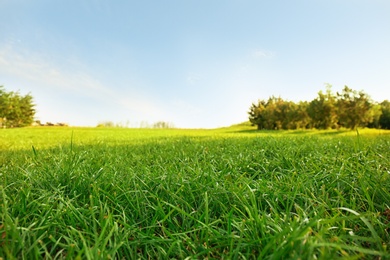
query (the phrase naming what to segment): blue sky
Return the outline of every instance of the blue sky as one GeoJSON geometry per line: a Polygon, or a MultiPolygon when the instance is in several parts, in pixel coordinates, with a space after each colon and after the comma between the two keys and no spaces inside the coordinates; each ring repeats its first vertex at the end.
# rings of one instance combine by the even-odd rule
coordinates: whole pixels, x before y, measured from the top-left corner
{"type": "Polygon", "coordinates": [[[390,98],[390,0],[274,0],[270,1],[250,0],[153,0],[137,1],[69,0],[0,0],[0,84],[8,90],[19,90],[23,94],[31,92],[35,99],[38,119],[44,122],[66,122],[71,125],[94,126],[103,120],[138,126],[143,122],[167,121],[184,128],[210,128],[230,125],[247,120],[247,112],[252,102],[274,95],[292,101],[313,100],[319,90],[324,90],[326,82],[332,85],[334,91],[341,90],[345,84],[356,90],[363,90],[378,102],[390,98]]]}

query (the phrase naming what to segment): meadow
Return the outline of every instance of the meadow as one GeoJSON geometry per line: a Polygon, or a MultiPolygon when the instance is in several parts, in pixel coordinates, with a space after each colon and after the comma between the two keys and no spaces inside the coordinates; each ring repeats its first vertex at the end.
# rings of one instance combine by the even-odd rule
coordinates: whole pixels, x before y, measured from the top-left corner
{"type": "Polygon", "coordinates": [[[390,259],[390,131],[379,130],[339,131],[255,131],[244,125],[208,130],[89,128],[42,128],[0,129],[0,259],[236,259],[390,259]]]}

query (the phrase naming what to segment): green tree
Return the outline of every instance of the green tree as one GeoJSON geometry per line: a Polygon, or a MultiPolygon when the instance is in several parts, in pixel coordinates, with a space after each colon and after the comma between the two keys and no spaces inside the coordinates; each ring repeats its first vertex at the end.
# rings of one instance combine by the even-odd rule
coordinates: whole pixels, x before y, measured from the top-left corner
{"type": "Polygon", "coordinates": [[[337,101],[338,106],[339,122],[340,125],[351,129],[355,129],[357,127],[363,127],[367,125],[374,120],[374,116],[371,109],[373,105],[371,99],[367,94],[362,91],[357,91],[345,86],[341,93],[337,93],[338,100],[337,101]]]}
{"type": "Polygon", "coordinates": [[[299,104],[292,102],[288,102],[287,105],[287,112],[286,125],[285,129],[304,129],[309,127],[310,123],[310,118],[307,112],[307,108],[308,104],[307,102],[302,102],[302,101],[298,103],[299,104]]]}
{"type": "Polygon", "coordinates": [[[253,126],[256,125],[258,130],[266,128],[265,127],[265,122],[264,113],[266,105],[266,102],[263,100],[258,100],[258,102],[257,104],[253,103],[252,104],[248,113],[249,115],[249,120],[253,126]]]}
{"type": "Polygon", "coordinates": [[[264,117],[264,128],[266,129],[273,130],[282,129],[285,112],[285,108],[283,106],[284,101],[281,97],[275,98],[277,97],[271,96],[266,103],[265,109],[263,113],[264,117]]]}
{"type": "Polygon", "coordinates": [[[329,84],[327,87],[326,94],[321,91],[318,92],[318,97],[310,102],[307,108],[307,112],[311,119],[312,126],[319,129],[323,129],[336,128],[338,120],[337,111],[337,107],[336,98],[331,90],[331,86],[329,84]]]}
{"type": "Polygon", "coordinates": [[[262,129],[274,130],[275,129],[290,129],[307,128],[309,124],[310,120],[306,110],[307,102],[301,102],[297,104],[291,101],[286,101],[279,97],[271,96],[267,101],[263,100],[259,100],[257,104],[253,103],[248,113],[249,115],[249,119],[252,125],[256,125],[259,130],[262,129]]]}
{"type": "Polygon", "coordinates": [[[266,129],[270,130],[277,129],[281,129],[282,127],[283,108],[282,107],[283,101],[280,97],[278,98],[272,96],[266,101],[260,99],[256,105],[254,102],[250,108],[249,115],[249,119],[252,125],[257,125],[257,129],[266,129]]]}
{"type": "Polygon", "coordinates": [[[159,121],[153,124],[153,128],[157,128],[164,129],[174,128],[174,125],[171,123],[163,121],[159,121]]]}
{"type": "Polygon", "coordinates": [[[18,92],[7,92],[2,85],[0,88],[0,123],[2,127],[22,127],[27,126],[32,124],[34,120],[35,111],[34,107],[33,98],[30,94],[23,96],[18,92]]]}
{"type": "Polygon", "coordinates": [[[344,127],[354,129],[357,127],[370,127],[390,129],[390,102],[386,100],[379,104],[373,102],[369,96],[363,91],[356,91],[345,86],[341,93],[336,93],[336,95],[332,93],[331,85],[327,85],[325,93],[322,91],[318,91],[318,96],[310,102],[304,101],[297,103],[290,101],[286,101],[279,97],[272,96],[266,100],[259,100],[257,103],[253,103],[249,111],[249,121],[259,129],[306,129],[311,128],[324,129],[344,127]]]}
{"type": "Polygon", "coordinates": [[[386,129],[390,129],[390,102],[387,100],[386,100],[381,103],[380,102],[381,110],[382,113],[379,119],[379,124],[380,128],[386,129]]]}
{"type": "Polygon", "coordinates": [[[369,112],[372,119],[373,120],[366,125],[370,128],[380,128],[380,118],[382,114],[382,108],[381,104],[377,103],[373,104],[369,112]]]}
{"type": "Polygon", "coordinates": [[[308,113],[308,110],[309,102],[305,101],[300,101],[298,104],[297,112],[299,120],[298,123],[298,127],[296,128],[305,129],[312,128],[311,123],[311,119],[308,113]]]}
{"type": "Polygon", "coordinates": [[[273,96],[269,98],[268,99],[264,106],[265,107],[261,114],[262,116],[263,124],[263,128],[271,130],[282,129],[283,127],[284,114],[285,112],[283,106],[282,108],[283,103],[283,99],[279,97],[277,98],[273,96]]]}

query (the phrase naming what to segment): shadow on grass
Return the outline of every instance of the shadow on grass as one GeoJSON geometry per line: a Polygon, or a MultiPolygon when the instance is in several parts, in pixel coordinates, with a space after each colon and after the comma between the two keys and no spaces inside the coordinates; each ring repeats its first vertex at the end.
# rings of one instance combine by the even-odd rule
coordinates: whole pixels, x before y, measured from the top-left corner
{"type": "Polygon", "coordinates": [[[250,129],[246,129],[244,130],[236,130],[228,131],[228,133],[232,133],[251,134],[260,134],[271,135],[269,134],[276,135],[316,135],[331,136],[335,136],[353,132],[355,131],[347,129],[335,130],[317,130],[313,129],[301,130],[266,130],[250,129]]]}
{"type": "Polygon", "coordinates": [[[332,136],[348,133],[357,132],[354,130],[347,129],[343,129],[341,130],[331,130],[325,131],[327,130],[319,131],[318,130],[318,134],[326,136],[332,136]]]}
{"type": "Polygon", "coordinates": [[[235,133],[252,134],[275,134],[279,132],[276,130],[264,130],[250,129],[246,129],[244,130],[234,130],[226,131],[226,133],[235,133]]]}

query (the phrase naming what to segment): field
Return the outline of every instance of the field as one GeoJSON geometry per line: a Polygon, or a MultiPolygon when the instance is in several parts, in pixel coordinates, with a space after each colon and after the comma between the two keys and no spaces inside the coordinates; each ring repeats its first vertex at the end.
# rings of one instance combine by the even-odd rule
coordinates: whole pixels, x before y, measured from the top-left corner
{"type": "Polygon", "coordinates": [[[99,128],[44,128],[0,129],[0,259],[166,259],[170,258],[223,259],[386,259],[390,258],[390,132],[381,130],[337,131],[252,131],[246,125],[212,130],[170,130],[99,128]]]}

